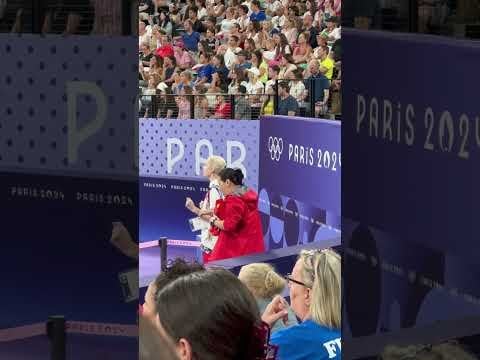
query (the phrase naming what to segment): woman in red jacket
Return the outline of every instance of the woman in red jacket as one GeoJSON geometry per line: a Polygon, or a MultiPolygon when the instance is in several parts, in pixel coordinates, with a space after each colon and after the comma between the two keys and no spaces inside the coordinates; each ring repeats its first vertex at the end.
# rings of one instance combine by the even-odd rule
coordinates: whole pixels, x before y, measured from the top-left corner
{"type": "Polygon", "coordinates": [[[225,198],[218,200],[213,214],[209,219],[211,226],[211,232],[219,236],[212,253],[208,256],[208,261],[218,260],[236,257],[265,251],[263,235],[258,207],[258,194],[252,190],[243,185],[243,181],[244,175],[240,169],[226,168],[220,172],[219,186],[225,198]]]}

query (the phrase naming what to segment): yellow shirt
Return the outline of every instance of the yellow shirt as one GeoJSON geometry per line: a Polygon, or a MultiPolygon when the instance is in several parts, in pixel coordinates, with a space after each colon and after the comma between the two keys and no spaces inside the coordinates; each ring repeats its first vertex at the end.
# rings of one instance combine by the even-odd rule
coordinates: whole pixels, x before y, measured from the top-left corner
{"type": "Polygon", "coordinates": [[[326,68],[327,70],[325,74],[325,75],[327,78],[327,79],[331,80],[333,75],[333,71],[335,64],[333,60],[328,55],[327,58],[323,60],[324,61],[319,60],[320,66],[326,68]]]}
{"type": "Polygon", "coordinates": [[[274,104],[273,100],[271,100],[266,104],[265,105],[262,110],[262,115],[273,115],[274,111],[274,104]]]}
{"type": "Polygon", "coordinates": [[[259,79],[262,83],[266,84],[268,80],[268,66],[266,62],[264,61],[263,60],[259,67],[259,70],[264,69],[265,69],[264,75],[259,78],[259,79]]]}

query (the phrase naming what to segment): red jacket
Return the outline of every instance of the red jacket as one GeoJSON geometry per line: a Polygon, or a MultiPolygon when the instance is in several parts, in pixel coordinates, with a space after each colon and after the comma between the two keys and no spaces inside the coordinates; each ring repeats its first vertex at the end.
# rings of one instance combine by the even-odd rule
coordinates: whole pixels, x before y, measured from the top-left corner
{"type": "Polygon", "coordinates": [[[219,231],[217,242],[212,252],[208,257],[208,261],[218,260],[241,256],[265,251],[262,227],[258,210],[258,194],[252,190],[248,190],[242,195],[229,195],[217,201],[215,209],[215,214],[219,219],[224,221],[224,230],[219,231]]]}

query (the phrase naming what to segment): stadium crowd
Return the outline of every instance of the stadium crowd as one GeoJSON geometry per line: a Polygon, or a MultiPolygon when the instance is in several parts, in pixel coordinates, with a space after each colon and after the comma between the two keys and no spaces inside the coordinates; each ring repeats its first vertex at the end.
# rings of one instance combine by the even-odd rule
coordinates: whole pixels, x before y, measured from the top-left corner
{"type": "Polygon", "coordinates": [[[246,0],[242,2],[238,0],[184,0],[145,0],[139,6],[139,53],[140,117],[179,118],[226,118],[249,119],[274,113],[282,115],[337,116],[341,115],[341,29],[340,24],[341,0],[246,0]]]}

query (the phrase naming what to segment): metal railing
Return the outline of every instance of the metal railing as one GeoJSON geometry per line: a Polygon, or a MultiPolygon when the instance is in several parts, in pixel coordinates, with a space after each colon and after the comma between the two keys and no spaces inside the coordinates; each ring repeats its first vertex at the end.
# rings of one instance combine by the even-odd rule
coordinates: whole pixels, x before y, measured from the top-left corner
{"type": "Polygon", "coordinates": [[[296,107],[286,106],[286,100],[280,96],[278,88],[278,81],[273,94],[234,94],[212,93],[185,95],[157,93],[157,89],[152,89],[153,94],[143,88],[143,94],[139,94],[139,118],[146,118],[206,119],[211,118],[246,120],[255,120],[264,115],[288,115],[292,116],[341,120],[341,91],[330,87],[327,101],[323,102],[323,94],[318,94],[324,89],[316,87],[314,80],[304,80],[305,88],[302,93],[289,94],[295,99],[296,107]]]}

